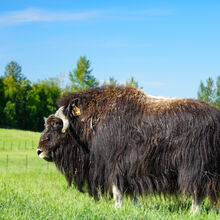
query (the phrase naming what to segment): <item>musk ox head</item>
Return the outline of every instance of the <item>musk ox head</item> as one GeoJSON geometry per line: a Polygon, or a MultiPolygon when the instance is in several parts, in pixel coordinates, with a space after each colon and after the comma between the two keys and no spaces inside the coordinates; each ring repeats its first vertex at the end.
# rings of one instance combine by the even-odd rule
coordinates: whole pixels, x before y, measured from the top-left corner
{"type": "Polygon", "coordinates": [[[40,138],[39,144],[37,149],[37,153],[39,157],[48,161],[53,161],[53,154],[60,145],[60,143],[63,139],[65,135],[63,125],[64,124],[62,120],[54,115],[52,115],[47,118],[45,118],[45,128],[40,138]]]}
{"type": "MultiPolygon", "coordinates": [[[[50,115],[48,118],[44,118],[45,122],[45,128],[41,135],[39,144],[37,149],[37,153],[39,157],[44,159],[48,161],[53,161],[54,154],[58,148],[59,148],[61,143],[64,143],[66,135],[66,132],[69,127],[69,119],[64,114],[64,106],[61,106],[54,115],[50,115]]],[[[80,115],[80,111],[78,107],[73,103],[66,108],[66,114],[70,115],[70,118],[72,115],[72,117],[80,115]]]]}

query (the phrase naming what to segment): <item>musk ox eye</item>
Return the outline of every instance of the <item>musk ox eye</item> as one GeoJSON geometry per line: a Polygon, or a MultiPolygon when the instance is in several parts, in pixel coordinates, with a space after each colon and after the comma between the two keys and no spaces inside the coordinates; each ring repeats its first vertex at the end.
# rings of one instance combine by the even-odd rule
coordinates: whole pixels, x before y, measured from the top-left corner
{"type": "Polygon", "coordinates": [[[51,122],[51,125],[52,127],[58,129],[56,128],[61,128],[62,126],[62,122],[60,121],[55,121],[51,122]]]}

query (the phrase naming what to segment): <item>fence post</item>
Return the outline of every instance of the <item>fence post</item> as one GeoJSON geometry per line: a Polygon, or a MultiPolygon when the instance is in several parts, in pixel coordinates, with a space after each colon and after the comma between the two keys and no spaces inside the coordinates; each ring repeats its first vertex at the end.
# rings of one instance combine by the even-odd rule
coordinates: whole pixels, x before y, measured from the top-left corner
{"type": "Polygon", "coordinates": [[[28,155],[26,155],[26,172],[28,168],[28,155]]]}
{"type": "Polygon", "coordinates": [[[8,155],[6,155],[6,171],[8,171],[8,155]]]}

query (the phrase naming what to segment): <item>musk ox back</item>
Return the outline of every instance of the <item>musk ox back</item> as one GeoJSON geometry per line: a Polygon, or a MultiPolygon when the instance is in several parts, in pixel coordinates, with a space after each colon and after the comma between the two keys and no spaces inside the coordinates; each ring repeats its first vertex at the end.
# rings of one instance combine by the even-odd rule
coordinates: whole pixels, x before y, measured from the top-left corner
{"type": "Polygon", "coordinates": [[[185,195],[191,195],[193,200],[192,208],[198,211],[202,201],[207,195],[214,206],[218,202],[220,188],[220,112],[215,108],[205,103],[190,99],[164,98],[148,96],[138,89],[119,86],[105,86],[71,94],[59,100],[60,107],[56,113],[45,120],[45,129],[42,134],[37,151],[39,156],[49,161],[53,161],[65,176],[70,186],[73,182],[82,192],[82,187],[86,184],[91,195],[97,198],[98,193],[103,193],[107,191],[113,194],[116,207],[121,206],[123,194],[142,195],[148,193],[156,193],[173,194],[179,192],[185,195]]]}

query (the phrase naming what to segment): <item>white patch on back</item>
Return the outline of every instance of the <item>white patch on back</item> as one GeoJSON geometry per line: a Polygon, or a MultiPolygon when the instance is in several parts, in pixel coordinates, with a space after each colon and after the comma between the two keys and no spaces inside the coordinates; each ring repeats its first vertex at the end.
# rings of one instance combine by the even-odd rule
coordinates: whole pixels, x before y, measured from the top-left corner
{"type": "Polygon", "coordinates": [[[153,102],[156,102],[169,101],[177,100],[178,98],[175,97],[171,98],[166,97],[158,96],[147,95],[147,98],[152,99],[153,102]]]}

